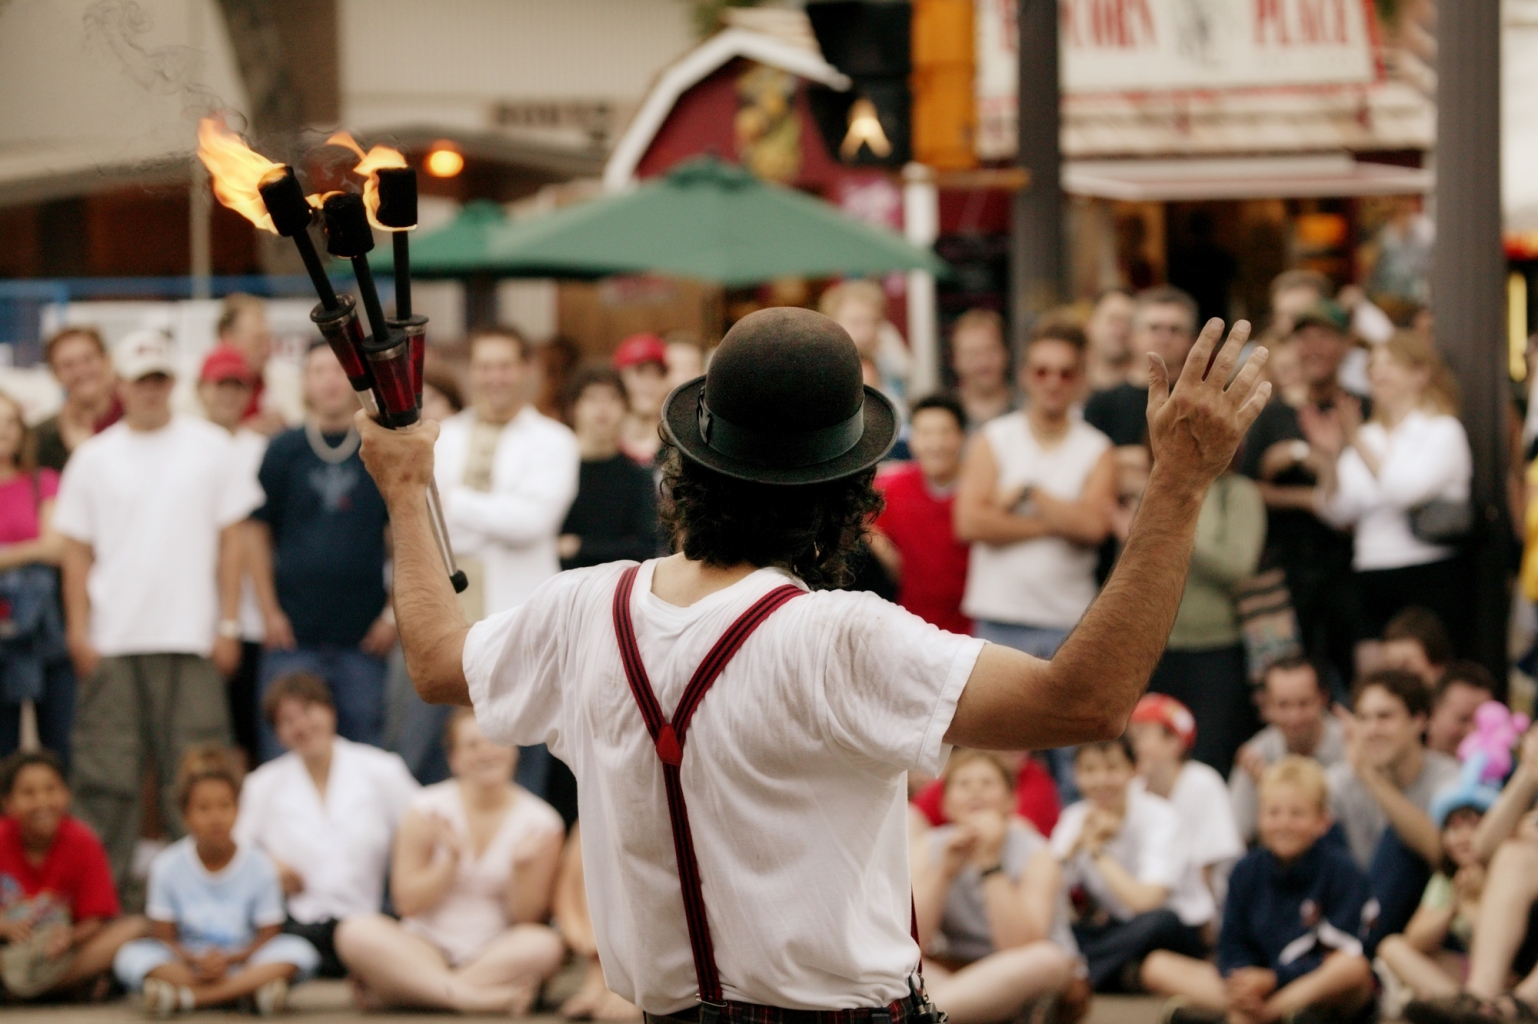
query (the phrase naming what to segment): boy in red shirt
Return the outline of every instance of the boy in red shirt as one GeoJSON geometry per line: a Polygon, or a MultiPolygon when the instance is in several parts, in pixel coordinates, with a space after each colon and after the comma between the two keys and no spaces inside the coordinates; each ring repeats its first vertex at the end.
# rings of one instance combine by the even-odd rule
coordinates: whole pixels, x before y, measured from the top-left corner
{"type": "Polygon", "coordinates": [[[0,819],[0,942],[0,979],[10,997],[26,999],[75,987],[107,972],[119,947],[146,932],[146,922],[140,917],[122,918],[104,848],[89,827],[69,815],[70,794],[59,758],[47,751],[22,751],[0,761],[0,795],[5,816],[0,819]]]}
{"type": "Polygon", "coordinates": [[[954,633],[971,634],[971,622],[960,610],[967,574],[969,546],[954,537],[952,510],[965,435],[966,416],[958,400],[948,396],[932,396],[916,402],[911,413],[909,443],[914,462],[878,476],[875,485],[885,499],[886,507],[874,522],[869,546],[899,585],[897,603],[935,625],[954,633]]]}

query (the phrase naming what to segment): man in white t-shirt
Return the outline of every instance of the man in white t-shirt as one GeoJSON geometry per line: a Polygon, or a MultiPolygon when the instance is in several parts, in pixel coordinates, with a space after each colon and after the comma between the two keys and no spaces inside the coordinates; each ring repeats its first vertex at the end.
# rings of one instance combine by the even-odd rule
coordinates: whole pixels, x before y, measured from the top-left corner
{"type": "Polygon", "coordinates": [[[1134,785],[1136,768],[1130,740],[1125,735],[1114,740],[1085,743],[1074,752],[1075,785],[1085,798],[1065,809],[1052,834],[1051,847],[1064,867],[1064,885],[1083,888],[1084,897],[1072,929],[1087,965],[1090,982],[1097,991],[1135,990],[1136,971],[1150,952],[1161,949],[1199,958],[1205,954],[1206,942],[1201,929],[1215,918],[1216,905],[1196,863],[1180,815],[1169,801],[1134,785]]]}
{"type": "Polygon", "coordinates": [[[667,558],[586,568],[557,575],[520,607],[468,627],[437,560],[421,494],[432,476],[433,426],[390,432],[363,421],[365,458],[390,506],[396,544],[395,601],[411,678],[427,700],[472,704],[486,733],[500,743],[546,742],[573,768],[584,813],[583,859],[597,947],[609,988],[649,1013],[689,1020],[786,1021],[784,1010],[862,1010],[898,1021],[933,1021],[927,1001],[917,997],[906,837],[906,771],[937,773],[951,744],[998,749],[1053,746],[1119,735],[1174,620],[1202,493],[1224,466],[1269,391],[1252,361],[1227,390],[1248,326],[1238,326],[1205,381],[1202,372],[1221,335],[1221,322],[1210,323],[1172,393],[1162,362],[1153,373],[1149,418],[1156,463],[1139,522],[1102,597],[1051,662],[941,630],[870,594],[823,589],[845,578],[846,562],[874,508],[873,469],[894,443],[899,425],[891,402],[862,384],[859,357],[848,335],[828,318],[799,308],[771,308],[744,317],[724,338],[706,375],[675,390],[663,410],[665,515],[683,550],[667,558]]]}
{"type": "Polygon", "coordinates": [[[102,838],[121,888],[127,880],[140,823],[141,765],[152,766],[161,786],[161,815],[175,835],[182,831],[174,780],[184,749],[204,741],[231,742],[222,675],[234,671],[240,657],[239,576],[243,521],[263,498],[249,467],[236,457],[229,432],[200,418],[173,416],[170,405],[175,365],[168,337],[146,330],[125,337],[113,352],[124,419],[76,448],[62,478],[52,525],[65,537],[64,586],[70,652],[80,679],[74,727],[73,792],[77,812],[102,838]]]}
{"type": "Polygon", "coordinates": [[[1135,753],[1138,777],[1132,783],[1134,789],[1142,790],[1170,801],[1179,818],[1183,836],[1192,861],[1218,905],[1222,905],[1231,868],[1246,851],[1232,814],[1225,781],[1215,769],[1190,757],[1197,733],[1196,718],[1187,706],[1166,694],[1148,693],[1135,706],[1128,729],[1135,753]]]}
{"type": "Polygon", "coordinates": [[[1109,511],[1115,496],[1115,462],[1107,436],[1071,414],[1080,390],[1085,363],[1085,341],[1082,331],[1070,324],[1048,324],[1027,340],[1018,380],[1027,398],[1024,410],[998,417],[981,428],[969,443],[954,508],[957,539],[973,543],[962,611],[975,620],[974,635],[1041,658],[1051,657],[1096,596],[1096,550],[1110,529],[1109,511]]]}

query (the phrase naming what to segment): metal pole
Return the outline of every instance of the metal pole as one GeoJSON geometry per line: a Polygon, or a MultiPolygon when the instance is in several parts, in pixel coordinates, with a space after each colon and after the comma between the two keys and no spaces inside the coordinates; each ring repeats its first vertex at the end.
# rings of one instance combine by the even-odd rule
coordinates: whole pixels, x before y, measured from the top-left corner
{"type": "Polygon", "coordinates": [[[1464,401],[1463,417],[1474,457],[1473,498],[1479,523],[1467,553],[1471,622],[1469,654],[1492,670],[1503,689],[1506,682],[1511,530],[1505,492],[1508,456],[1505,432],[1510,395],[1507,365],[1504,280],[1500,196],[1500,3],[1496,0],[1460,0],[1438,5],[1438,88],[1436,234],[1432,287],[1437,344],[1460,380],[1464,401]]]}
{"type": "MultiPolygon", "coordinates": [[[[913,362],[910,384],[910,398],[924,397],[938,389],[940,379],[938,327],[935,278],[930,272],[919,270],[907,274],[908,336],[913,362]]],[[[916,163],[911,163],[904,168],[904,227],[906,236],[914,245],[926,248],[933,246],[939,231],[938,192],[933,169],[916,163]]]]}
{"type": "Polygon", "coordinates": [[[1058,27],[1058,3],[1054,0],[1020,0],[1018,7],[1019,48],[1018,151],[1020,166],[1030,173],[1029,185],[1014,195],[1011,310],[1016,339],[1035,318],[1061,301],[1063,274],[1063,197],[1060,180],[1060,109],[1058,27]]]}
{"type": "MultiPolygon", "coordinates": [[[[197,158],[191,160],[189,191],[190,294],[193,299],[211,299],[211,277],[212,273],[211,240],[212,198],[207,170],[197,158]]],[[[203,0],[187,0],[189,49],[200,57],[204,47],[203,0]]]]}

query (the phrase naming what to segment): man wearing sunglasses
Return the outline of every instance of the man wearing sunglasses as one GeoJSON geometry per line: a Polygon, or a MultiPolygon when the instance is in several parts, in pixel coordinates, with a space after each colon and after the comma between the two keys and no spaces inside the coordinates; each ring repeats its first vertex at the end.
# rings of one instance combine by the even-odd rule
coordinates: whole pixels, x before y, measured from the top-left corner
{"type": "Polygon", "coordinates": [[[975,635],[1041,657],[1050,658],[1096,596],[1096,549],[1110,529],[1109,510],[1114,499],[1115,466],[1111,442],[1106,435],[1071,414],[1080,391],[1085,367],[1086,336],[1076,326],[1048,323],[1029,337],[1020,365],[1019,384],[1027,399],[1025,409],[1002,416],[985,425],[973,438],[964,463],[955,508],[957,538],[973,544],[963,610],[976,620],[975,635]]]}

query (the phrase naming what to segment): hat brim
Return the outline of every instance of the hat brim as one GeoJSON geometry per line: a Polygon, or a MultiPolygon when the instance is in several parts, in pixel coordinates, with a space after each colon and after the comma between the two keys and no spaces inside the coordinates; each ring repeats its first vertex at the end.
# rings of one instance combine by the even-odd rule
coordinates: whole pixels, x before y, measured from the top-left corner
{"type": "Polygon", "coordinates": [[[864,428],[860,440],[847,452],[831,460],[800,467],[772,467],[742,461],[710,448],[701,435],[698,419],[698,401],[707,379],[702,376],[678,386],[665,400],[662,412],[662,427],[666,438],[688,459],[706,468],[733,478],[774,485],[804,485],[834,481],[858,474],[876,465],[891,451],[898,437],[899,421],[894,405],[884,394],[868,385],[864,385],[865,399],[863,404],[864,428]]]}

